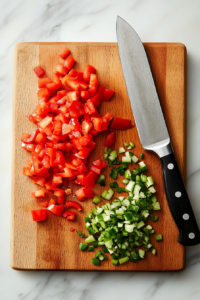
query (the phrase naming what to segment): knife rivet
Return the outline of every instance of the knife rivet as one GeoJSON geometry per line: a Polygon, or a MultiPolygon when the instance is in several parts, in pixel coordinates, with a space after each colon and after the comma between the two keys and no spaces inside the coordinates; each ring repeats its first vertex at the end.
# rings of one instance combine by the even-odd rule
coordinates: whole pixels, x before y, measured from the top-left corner
{"type": "Polygon", "coordinates": [[[175,166],[171,163],[170,162],[167,166],[169,170],[172,170],[174,167],[175,166]]]}
{"type": "Polygon", "coordinates": [[[188,220],[189,219],[189,215],[188,214],[184,214],[183,217],[184,220],[188,220]]]}
{"type": "Polygon", "coordinates": [[[180,198],[182,194],[180,193],[182,192],[177,191],[175,194],[176,197],[179,198],[180,198]]]}
{"type": "Polygon", "coordinates": [[[195,234],[191,232],[192,233],[188,233],[190,234],[188,235],[190,239],[194,239],[195,238],[195,234]]]}

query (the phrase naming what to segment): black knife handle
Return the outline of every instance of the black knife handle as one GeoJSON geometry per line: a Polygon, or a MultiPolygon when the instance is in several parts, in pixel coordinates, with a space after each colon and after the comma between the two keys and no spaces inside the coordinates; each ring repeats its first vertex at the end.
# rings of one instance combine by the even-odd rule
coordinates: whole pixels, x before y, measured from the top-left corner
{"type": "Polygon", "coordinates": [[[162,163],[163,169],[163,174],[165,190],[170,210],[177,225],[179,229],[179,234],[178,241],[183,245],[187,246],[191,246],[196,245],[200,243],[200,233],[190,202],[187,192],[185,188],[183,180],[176,161],[174,153],[172,153],[160,158],[162,163]]]}

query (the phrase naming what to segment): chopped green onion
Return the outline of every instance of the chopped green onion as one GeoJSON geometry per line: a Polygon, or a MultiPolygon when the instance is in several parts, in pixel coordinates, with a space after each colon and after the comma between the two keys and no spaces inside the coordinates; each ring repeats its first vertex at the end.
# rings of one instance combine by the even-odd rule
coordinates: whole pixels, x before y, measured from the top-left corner
{"type": "Polygon", "coordinates": [[[99,179],[95,182],[99,183],[103,181],[105,181],[105,175],[100,175],[99,179]]]}
{"type": "Polygon", "coordinates": [[[85,238],[89,237],[83,233],[82,233],[78,231],[75,232],[79,233],[77,234],[84,238],[85,238]]]}
{"type": "Polygon", "coordinates": [[[94,251],[94,246],[92,245],[88,247],[88,250],[89,252],[94,251]]]}
{"type": "Polygon", "coordinates": [[[162,234],[159,234],[155,235],[156,242],[157,241],[162,241],[163,239],[162,234]]]}
{"type": "Polygon", "coordinates": [[[116,192],[119,193],[127,191],[125,189],[125,188],[116,187],[116,192]]]}
{"type": "Polygon", "coordinates": [[[118,186],[117,182],[115,181],[111,183],[110,182],[110,187],[113,188],[117,188],[118,186]]]}
{"type": "Polygon", "coordinates": [[[122,147],[120,147],[119,150],[119,155],[121,153],[125,153],[127,151],[122,147]]]}
{"type": "Polygon", "coordinates": [[[107,192],[106,190],[102,193],[101,197],[106,200],[110,200],[112,197],[114,193],[114,191],[110,188],[107,192]]]}
{"type": "Polygon", "coordinates": [[[79,248],[81,251],[85,251],[87,249],[88,245],[86,244],[81,243],[79,244],[79,248]]]}
{"type": "Polygon", "coordinates": [[[110,176],[112,179],[116,179],[117,177],[117,171],[116,170],[112,168],[110,172],[110,176]]]}
{"type": "Polygon", "coordinates": [[[97,258],[92,258],[91,260],[92,264],[96,265],[100,265],[100,260],[97,258]]]}
{"type": "Polygon", "coordinates": [[[112,149],[107,147],[105,147],[104,152],[105,153],[111,153],[112,149]]]}
{"type": "Polygon", "coordinates": [[[124,142],[124,146],[126,146],[126,147],[130,145],[128,144],[130,143],[124,142]]]}
{"type": "Polygon", "coordinates": [[[112,259],[111,263],[114,265],[117,265],[118,264],[118,260],[112,259]]]}
{"type": "Polygon", "coordinates": [[[95,239],[92,235],[88,237],[85,239],[86,244],[87,243],[91,243],[95,241],[95,239]]]}
{"type": "Polygon", "coordinates": [[[151,216],[151,220],[154,222],[158,221],[159,220],[159,216],[158,215],[154,217],[154,215],[153,214],[149,215],[151,216]]]}
{"type": "Polygon", "coordinates": [[[148,170],[145,163],[142,161],[138,163],[140,164],[139,165],[143,172],[144,172],[148,170]]]}
{"type": "Polygon", "coordinates": [[[122,264],[128,261],[129,259],[129,257],[124,257],[119,259],[119,263],[122,264]]]}
{"type": "Polygon", "coordinates": [[[94,204],[97,204],[102,201],[101,197],[97,196],[94,196],[93,201],[94,204]]]}
{"type": "Polygon", "coordinates": [[[141,152],[140,156],[143,161],[144,158],[144,154],[142,153],[141,152]]]}

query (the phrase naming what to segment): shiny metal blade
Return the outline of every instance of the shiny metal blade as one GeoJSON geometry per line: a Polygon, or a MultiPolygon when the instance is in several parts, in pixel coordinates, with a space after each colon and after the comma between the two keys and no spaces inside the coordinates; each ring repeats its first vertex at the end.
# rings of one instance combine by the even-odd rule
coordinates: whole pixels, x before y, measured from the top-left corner
{"type": "Polygon", "coordinates": [[[170,140],[168,132],[158,97],[148,60],[144,47],[139,37],[132,27],[125,21],[121,18],[117,16],[117,39],[120,58],[127,89],[132,108],[138,131],[142,145],[145,149],[153,150],[162,146],[169,144],[170,140]]]}

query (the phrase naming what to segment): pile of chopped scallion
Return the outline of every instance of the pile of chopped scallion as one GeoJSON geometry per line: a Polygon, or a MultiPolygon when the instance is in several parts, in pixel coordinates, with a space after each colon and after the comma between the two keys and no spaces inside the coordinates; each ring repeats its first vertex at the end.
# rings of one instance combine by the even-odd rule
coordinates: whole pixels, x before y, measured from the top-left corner
{"type": "MultiPolygon", "coordinates": [[[[124,147],[119,147],[119,153],[123,153],[122,162],[118,161],[117,151],[109,148],[105,148],[104,159],[108,159],[108,166],[112,167],[110,175],[115,181],[118,175],[124,176],[123,184],[126,186],[119,188],[117,181],[110,182],[110,189],[103,192],[101,196],[94,196],[93,203],[97,204],[103,199],[110,201],[114,193],[114,188],[118,193],[125,192],[129,193],[127,198],[120,196],[111,203],[107,203],[92,210],[85,218],[85,227],[91,235],[85,239],[85,243],[79,245],[80,250],[94,251],[95,247],[102,246],[102,250],[97,251],[91,262],[95,265],[100,265],[100,261],[107,259],[106,253],[110,253],[112,258],[111,263],[115,265],[122,264],[128,261],[136,262],[145,258],[146,251],[151,251],[153,255],[156,255],[156,250],[150,242],[150,235],[156,233],[151,225],[145,224],[150,215],[152,222],[158,221],[159,217],[153,215],[153,211],[160,210],[160,205],[155,195],[156,191],[153,186],[154,184],[153,178],[144,174],[148,169],[143,160],[138,163],[139,158],[135,156],[132,152],[126,151],[124,147]],[[134,168],[131,173],[127,165],[131,163],[138,164],[139,168],[134,168]],[[118,166],[114,168],[117,164],[118,166]]],[[[105,176],[101,175],[98,181],[102,186],[106,185],[105,180],[105,176]]],[[[130,150],[134,147],[134,143],[123,143],[126,148],[130,150]]],[[[162,234],[155,234],[156,241],[162,241],[162,234]]],[[[144,154],[141,152],[140,158],[144,159],[144,154]]],[[[79,235],[85,237],[85,235],[78,232],[79,235]]]]}

